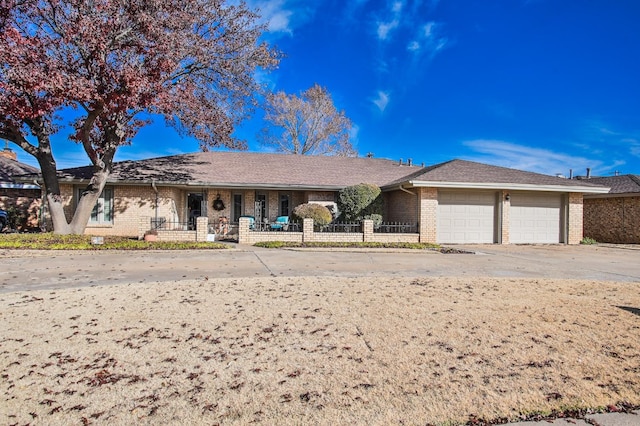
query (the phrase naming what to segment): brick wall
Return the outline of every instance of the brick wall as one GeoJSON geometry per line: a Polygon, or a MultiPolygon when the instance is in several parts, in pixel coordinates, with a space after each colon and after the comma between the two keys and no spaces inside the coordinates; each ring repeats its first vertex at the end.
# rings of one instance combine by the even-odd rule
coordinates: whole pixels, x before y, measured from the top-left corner
{"type": "MultiPolygon", "coordinates": [[[[384,193],[384,203],[385,207],[384,216],[384,222],[418,223],[418,194],[413,195],[403,191],[397,190],[384,193]]],[[[415,193],[418,189],[411,190],[415,193]]]]}
{"type": "Polygon", "coordinates": [[[568,233],[568,239],[567,244],[579,244],[583,237],[583,193],[569,193],[568,198],[568,233]]]}
{"type": "Polygon", "coordinates": [[[626,197],[600,198],[584,199],[584,236],[592,238],[599,242],[623,244],[640,244],[640,196],[626,197]]]}
{"type": "Polygon", "coordinates": [[[419,226],[420,242],[431,243],[436,243],[437,233],[437,218],[438,192],[437,188],[416,188],[419,194],[419,226]]]}

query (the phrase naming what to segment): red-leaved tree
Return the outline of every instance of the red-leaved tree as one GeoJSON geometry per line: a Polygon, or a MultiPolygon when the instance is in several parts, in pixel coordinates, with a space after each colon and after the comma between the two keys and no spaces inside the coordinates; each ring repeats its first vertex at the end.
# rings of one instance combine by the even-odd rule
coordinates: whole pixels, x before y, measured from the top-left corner
{"type": "Polygon", "coordinates": [[[37,159],[41,169],[54,231],[61,234],[83,233],[94,206],[105,185],[118,147],[129,144],[139,129],[148,123],[138,118],[142,112],[160,114],[183,134],[198,138],[203,150],[218,146],[242,148],[246,145],[232,136],[233,128],[252,111],[262,87],[255,81],[256,70],[276,67],[280,57],[278,52],[258,40],[265,28],[257,23],[258,16],[243,3],[213,0],[0,0],[0,138],[13,142],[37,159]],[[60,111],[66,108],[76,109],[72,139],[83,147],[94,168],[93,177],[79,200],[71,222],[65,218],[50,137],[58,130],[60,111]]]}

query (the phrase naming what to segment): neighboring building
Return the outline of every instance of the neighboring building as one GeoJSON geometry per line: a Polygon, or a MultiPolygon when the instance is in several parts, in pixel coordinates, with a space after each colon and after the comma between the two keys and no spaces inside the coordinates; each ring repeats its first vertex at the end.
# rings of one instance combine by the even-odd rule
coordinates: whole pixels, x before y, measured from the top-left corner
{"type": "Polygon", "coordinates": [[[626,244],[640,244],[640,176],[629,174],[609,177],[596,177],[588,179],[588,182],[610,187],[610,191],[605,194],[585,194],[584,201],[584,236],[592,238],[599,242],[626,244]]]}
{"type": "Polygon", "coordinates": [[[0,154],[0,208],[8,212],[10,216],[10,220],[17,222],[18,228],[23,230],[39,227],[39,221],[41,202],[41,191],[39,186],[32,182],[17,182],[15,177],[21,175],[38,173],[39,169],[17,161],[16,153],[6,147],[0,154]]]}
{"type": "MultiPolygon", "coordinates": [[[[235,224],[243,214],[274,221],[277,216],[289,216],[296,205],[308,202],[333,204],[342,188],[360,183],[371,183],[382,187],[385,201],[384,221],[418,224],[419,241],[445,243],[578,243],[582,238],[582,211],[583,193],[604,194],[608,189],[589,183],[460,160],[455,160],[427,167],[422,167],[384,159],[233,152],[204,152],[143,160],[115,163],[106,187],[92,215],[86,234],[139,236],[140,217],[160,218],[170,222],[186,222],[198,216],[206,216],[212,224],[224,218],[235,224]]],[[[71,216],[80,194],[93,174],[91,166],[60,171],[60,181],[67,214],[71,216]]]]}

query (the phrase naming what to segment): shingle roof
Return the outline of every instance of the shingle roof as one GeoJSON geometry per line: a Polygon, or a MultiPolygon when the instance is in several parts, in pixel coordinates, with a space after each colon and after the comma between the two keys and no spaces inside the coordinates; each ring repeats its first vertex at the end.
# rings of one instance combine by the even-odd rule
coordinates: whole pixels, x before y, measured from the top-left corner
{"type": "Polygon", "coordinates": [[[457,159],[431,166],[405,180],[416,182],[446,182],[469,183],[488,183],[534,185],[549,185],[565,187],[592,187],[597,188],[601,186],[594,182],[577,181],[553,176],[485,164],[469,161],[457,159]]]}
{"type": "MultiPolygon", "coordinates": [[[[326,156],[309,156],[263,153],[235,152],[218,152],[186,154],[135,161],[126,161],[115,163],[109,180],[134,183],[152,182],[161,183],[220,186],[241,186],[319,188],[340,188],[361,183],[372,183],[380,186],[422,169],[421,167],[402,165],[394,161],[381,159],[326,156]]],[[[89,179],[92,174],[92,167],[73,168],[60,171],[62,179],[89,179]]]]}
{"type": "MultiPolygon", "coordinates": [[[[238,152],[221,152],[217,151],[186,154],[133,161],[126,161],[114,163],[109,183],[149,184],[153,181],[159,185],[187,185],[192,186],[319,189],[339,189],[360,183],[371,183],[389,189],[408,183],[416,185],[422,182],[434,182],[470,184],[503,184],[506,189],[509,184],[552,187],[585,192],[590,188],[603,189],[595,183],[579,181],[462,160],[454,160],[427,167],[410,166],[389,160],[369,158],[289,155],[285,154],[238,152]]],[[[85,181],[91,178],[93,171],[92,166],[60,170],[59,175],[63,181],[85,181]]]]}
{"type": "Polygon", "coordinates": [[[17,161],[13,159],[2,156],[0,156],[0,182],[7,183],[15,183],[14,177],[19,175],[30,174],[38,173],[40,171],[36,168],[31,166],[17,161]]]}
{"type": "Polygon", "coordinates": [[[594,177],[587,180],[589,182],[610,187],[609,195],[610,194],[640,193],[640,176],[631,174],[616,176],[608,177],[594,177]]]}

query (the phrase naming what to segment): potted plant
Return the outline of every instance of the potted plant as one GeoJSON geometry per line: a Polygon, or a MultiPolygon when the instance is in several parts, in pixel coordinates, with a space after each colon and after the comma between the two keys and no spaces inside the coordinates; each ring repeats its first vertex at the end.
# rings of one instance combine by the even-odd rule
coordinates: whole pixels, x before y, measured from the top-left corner
{"type": "Polygon", "coordinates": [[[152,229],[145,232],[144,236],[144,240],[150,242],[157,241],[158,236],[158,232],[156,229],[152,229]]]}

